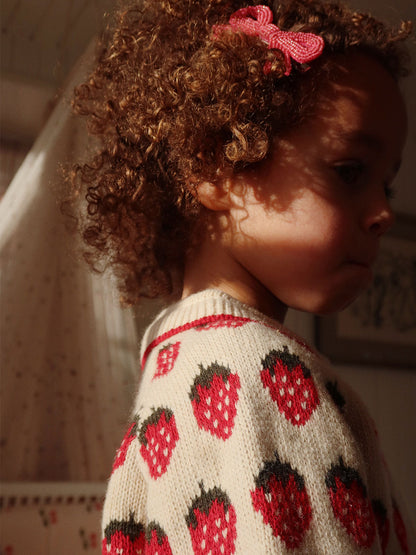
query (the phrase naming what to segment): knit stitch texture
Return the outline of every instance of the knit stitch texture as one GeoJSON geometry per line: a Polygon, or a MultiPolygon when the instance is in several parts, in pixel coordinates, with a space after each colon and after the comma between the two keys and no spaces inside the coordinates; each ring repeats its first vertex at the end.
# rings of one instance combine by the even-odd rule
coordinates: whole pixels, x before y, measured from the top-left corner
{"type": "Polygon", "coordinates": [[[278,323],[223,293],[213,289],[198,293],[166,309],[147,329],[142,346],[143,377],[135,405],[134,416],[115,460],[103,511],[103,555],[157,554],[161,555],[302,554],[344,555],[369,553],[395,555],[408,552],[405,527],[390,487],[388,473],[380,451],[374,424],[360,400],[335,374],[327,360],[278,323]]]}

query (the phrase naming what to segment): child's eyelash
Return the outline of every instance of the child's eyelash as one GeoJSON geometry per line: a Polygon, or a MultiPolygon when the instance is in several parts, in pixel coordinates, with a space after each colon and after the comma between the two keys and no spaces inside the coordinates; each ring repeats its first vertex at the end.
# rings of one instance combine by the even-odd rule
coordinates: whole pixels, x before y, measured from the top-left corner
{"type": "MultiPolygon", "coordinates": [[[[365,172],[366,170],[366,165],[362,162],[358,160],[349,161],[338,163],[333,167],[335,171],[345,184],[349,185],[353,185],[357,183],[365,172]]],[[[384,184],[384,191],[386,198],[390,200],[394,198],[396,193],[396,189],[389,183],[384,184]]]]}
{"type": "Polygon", "coordinates": [[[349,184],[353,184],[357,182],[364,172],[366,168],[364,163],[358,160],[351,160],[334,165],[334,170],[344,183],[349,184]]]}
{"type": "Polygon", "coordinates": [[[385,184],[384,189],[385,194],[386,198],[390,200],[395,198],[396,194],[396,188],[393,186],[389,184],[385,184]]]}

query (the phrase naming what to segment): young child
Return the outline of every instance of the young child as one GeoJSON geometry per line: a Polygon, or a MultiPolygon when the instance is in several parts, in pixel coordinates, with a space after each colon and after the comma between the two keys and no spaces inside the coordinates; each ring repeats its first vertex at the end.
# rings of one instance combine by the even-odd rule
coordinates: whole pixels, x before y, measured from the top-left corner
{"type": "Polygon", "coordinates": [[[406,23],[394,31],[369,16],[320,0],[284,0],[249,6],[241,0],[146,0],[126,6],[90,80],[76,91],[75,105],[78,112],[90,116],[91,131],[102,138],[102,152],[88,165],[78,168],[78,178],[87,187],[88,215],[83,238],[119,272],[124,299],[133,302],[145,297],[168,297],[173,301],[146,330],[141,351],[142,376],[131,425],[116,456],[106,498],[103,517],[103,554],[310,554],[408,553],[408,540],[370,417],[357,398],[334,373],[327,360],[282,325],[288,307],[322,315],[343,309],[368,285],[380,238],[394,222],[390,206],[391,184],[398,169],[406,132],[406,113],[397,82],[405,72],[403,42],[411,31],[406,23]]]}

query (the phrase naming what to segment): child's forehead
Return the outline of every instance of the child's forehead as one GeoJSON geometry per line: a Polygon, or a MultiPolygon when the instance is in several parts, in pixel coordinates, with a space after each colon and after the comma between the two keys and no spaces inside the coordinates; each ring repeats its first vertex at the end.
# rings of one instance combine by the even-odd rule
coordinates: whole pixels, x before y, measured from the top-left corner
{"type": "Polygon", "coordinates": [[[332,70],[328,72],[327,77],[323,79],[318,97],[318,104],[325,102],[342,104],[346,103],[366,106],[375,102],[382,103],[387,99],[394,100],[395,104],[404,105],[403,99],[400,90],[396,81],[380,62],[366,54],[357,53],[346,57],[334,57],[332,70]]]}
{"type": "Polygon", "coordinates": [[[376,60],[369,56],[357,54],[348,59],[343,57],[339,62],[335,61],[334,70],[322,83],[318,92],[316,103],[309,119],[305,121],[305,131],[309,128],[320,131],[325,135],[330,135],[340,141],[359,144],[375,150],[381,150],[384,135],[390,133],[397,134],[397,138],[406,133],[407,123],[406,109],[402,95],[396,82],[387,70],[376,60]]]}
{"type": "MultiPolygon", "coordinates": [[[[384,68],[374,59],[364,58],[353,60],[351,64],[338,67],[332,76],[323,82],[310,115],[297,126],[275,137],[273,155],[265,165],[268,170],[276,164],[283,165],[292,158],[301,157],[307,166],[309,156],[325,159],[347,156],[368,156],[379,160],[388,158],[389,170],[396,172],[399,167],[407,131],[407,119],[403,98],[396,82],[384,68]]],[[[343,60],[342,64],[350,64],[343,60]]]]}

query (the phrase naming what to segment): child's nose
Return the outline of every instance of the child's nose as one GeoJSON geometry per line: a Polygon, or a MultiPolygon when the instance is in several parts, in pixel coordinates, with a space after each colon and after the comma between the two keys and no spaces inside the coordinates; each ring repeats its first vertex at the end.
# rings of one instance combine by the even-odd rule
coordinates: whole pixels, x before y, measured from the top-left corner
{"type": "Polygon", "coordinates": [[[393,224],[395,219],[394,213],[386,199],[382,206],[379,206],[377,210],[373,210],[367,217],[366,226],[367,230],[376,235],[381,236],[389,230],[393,224]]]}

